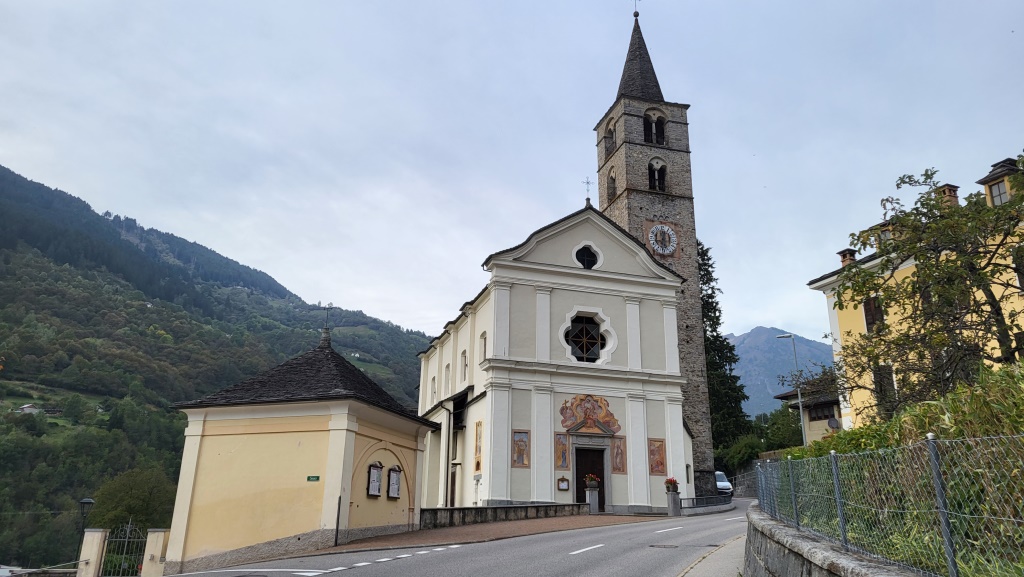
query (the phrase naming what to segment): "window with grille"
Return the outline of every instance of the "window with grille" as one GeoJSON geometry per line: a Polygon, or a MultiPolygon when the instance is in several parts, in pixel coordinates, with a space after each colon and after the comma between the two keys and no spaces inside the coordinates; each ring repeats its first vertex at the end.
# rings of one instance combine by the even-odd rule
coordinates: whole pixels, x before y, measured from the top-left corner
{"type": "Polygon", "coordinates": [[[584,246],[575,252],[576,259],[584,269],[593,269],[596,265],[598,261],[598,255],[588,246],[584,246]]]}
{"type": "Polygon", "coordinates": [[[606,343],[605,337],[601,333],[599,322],[594,317],[578,316],[573,318],[568,329],[565,334],[565,340],[570,346],[572,355],[577,361],[586,362],[597,362],[606,343]]]}
{"type": "Polygon", "coordinates": [[[819,421],[826,420],[835,416],[833,405],[827,405],[825,406],[814,406],[809,409],[809,421],[819,421]]]}
{"type": "Polygon", "coordinates": [[[1000,181],[989,186],[993,206],[998,206],[1005,203],[1009,200],[1009,195],[1004,181],[1000,181]]]}

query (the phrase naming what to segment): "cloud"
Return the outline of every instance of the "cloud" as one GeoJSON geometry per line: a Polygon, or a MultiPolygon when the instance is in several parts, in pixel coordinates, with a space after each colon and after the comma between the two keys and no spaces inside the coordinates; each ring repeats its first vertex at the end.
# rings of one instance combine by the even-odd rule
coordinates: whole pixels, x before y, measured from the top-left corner
{"type": "MultiPolygon", "coordinates": [[[[583,179],[596,173],[593,126],[613,101],[632,23],[630,6],[577,1],[541,6],[511,3],[352,3],[188,2],[142,4],[110,0],[88,4],[5,3],[0,8],[0,164],[83,198],[99,211],[108,210],[197,242],[270,274],[308,301],[328,301],[435,334],[488,279],[478,266],[488,254],[519,243],[532,231],[583,206],[583,179]]],[[[1019,56],[1024,36],[1001,24],[1022,20],[1024,6],[1011,0],[976,6],[925,2],[828,4],[808,0],[780,5],[749,1],[641,6],[641,24],[667,99],[690,103],[690,132],[698,235],[713,251],[721,288],[726,332],[742,333],[756,325],[777,326],[815,339],[828,328],[824,297],[806,288],[806,281],[835,268],[849,233],[878,221],[878,199],[893,193],[896,176],[934,166],[965,191],[996,161],[1021,150],[1024,118],[1019,112],[1019,56]]]]}

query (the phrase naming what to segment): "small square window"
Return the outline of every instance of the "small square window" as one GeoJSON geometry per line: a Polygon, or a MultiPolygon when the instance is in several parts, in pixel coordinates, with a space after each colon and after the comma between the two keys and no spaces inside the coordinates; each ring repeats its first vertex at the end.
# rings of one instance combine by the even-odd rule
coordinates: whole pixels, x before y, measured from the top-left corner
{"type": "Polygon", "coordinates": [[[989,188],[992,200],[992,206],[998,206],[1004,204],[1009,200],[1009,196],[1004,180],[990,185],[989,188]]]}

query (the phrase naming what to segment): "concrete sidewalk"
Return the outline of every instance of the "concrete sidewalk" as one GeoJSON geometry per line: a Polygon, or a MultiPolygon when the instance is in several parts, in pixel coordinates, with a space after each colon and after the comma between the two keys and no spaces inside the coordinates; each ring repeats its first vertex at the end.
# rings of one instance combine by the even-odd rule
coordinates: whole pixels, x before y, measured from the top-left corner
{"type": "Polygon", "coordinates": [[[679,577],[736,577],[741,575],[745,551],[745,534],[733,539],[703,556],[680,573],[679,577]]]}

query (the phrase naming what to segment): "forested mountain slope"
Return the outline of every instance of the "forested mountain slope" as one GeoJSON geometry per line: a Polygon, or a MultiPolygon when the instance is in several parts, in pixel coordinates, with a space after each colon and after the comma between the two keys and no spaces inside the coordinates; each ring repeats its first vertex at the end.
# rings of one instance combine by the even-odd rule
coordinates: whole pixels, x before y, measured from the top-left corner
{"type": "MultiPolygon", "coordinates": [[[[224,388],[316,346],[326,312],[303,301],[269,276],[177,236],[141,226],[133,219],[97,213],[83,200],[30,181],[0,166],[0,564],[37,567],[74,561],[79,546],[77,501],[88,496],[97,500],[88,526],[111,526],[130,518],[147,527],[169,526],[183,442],[184,416],[169,405],[224,388]],[[30,402],[50,413],[15,413],[14,409],[30,402]]],[[[429,337],[355,311],[330,311],[333,346],[405,405],[414,406],[420,365],[416,353],[426,348],[429,337]]]]}
{"type": "MultiPolygon", "coordinates": [[[[4,377],[92,393],[122,397],[134,383],[168,401],[186,400],[217,390],[315,346],[325,313],[298,298],[270,276],[173,235],[139,226],[134,219],[95,213],[85,201],[25,179],[0,166],[0,354],[8,358],[4,377]]],[[[427,336],[353,311],[340,310],[331,312],[334,345],[405,405],[414,404],[419,369],[416,353],[427,347],[427,336]]]]}

